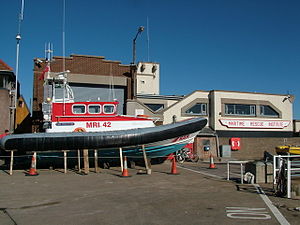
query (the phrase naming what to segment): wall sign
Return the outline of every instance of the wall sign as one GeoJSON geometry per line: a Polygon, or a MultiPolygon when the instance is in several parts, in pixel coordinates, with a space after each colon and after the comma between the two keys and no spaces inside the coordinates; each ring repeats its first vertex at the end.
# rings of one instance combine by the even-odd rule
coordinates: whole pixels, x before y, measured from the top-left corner
{"type": "Polygon", "coordinates": [[[240,138],[230,138],[231,151],[232,150],[240,150],[241,149],[240,138]]]}
{"type": "Polygon", "coordinates": [[[243,119],[221,119],[219,120],[222,125],[227,127],[230,128],[240,128],[259,129],[282,129],[290,124],[290,121],[286,120],[261,120],[243,119]]]}

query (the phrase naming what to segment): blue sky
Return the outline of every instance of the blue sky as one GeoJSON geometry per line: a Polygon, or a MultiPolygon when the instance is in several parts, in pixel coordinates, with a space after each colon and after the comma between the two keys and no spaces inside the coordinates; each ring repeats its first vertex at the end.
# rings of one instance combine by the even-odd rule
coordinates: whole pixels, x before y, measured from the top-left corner
{"type": "MultiPolygon", "coordinates": [[[[151,61],[161,63],[161,94],[176,95],[188,94],[195,90],[225,90],[259,92],[277,94],[292,94],[296,96],[294,104],[294,119],[300,119],[300,90],[299,86],[300,66],[300,1],[294,0],[179,0],[112,0],[108,1],[94,0],[66,0],[66,17],[65,34],[66,56],[73,54],[93,55],[104,56],[110,60],[118,60],[125,64],[129,64],[132,59],[132,41],[139,26],[147,26],[147,16],[149,21],[149,52],[146,29],[137,40],[137,61],[151,61]]],[[[44,48],[46,41],[54,44],[54,55],[62,56],[62,24],[63,0],[25,0],[25,9],[21,32],[20,59],[19,76],[21,84],[21,90],[28,103],[32,95],[33,57],[44,57],[44,48]]],[[[15,69],[17,21],[21,0],[1,0],[0,24],[1,28],[0,45],[0,58],[15,69]]]]}

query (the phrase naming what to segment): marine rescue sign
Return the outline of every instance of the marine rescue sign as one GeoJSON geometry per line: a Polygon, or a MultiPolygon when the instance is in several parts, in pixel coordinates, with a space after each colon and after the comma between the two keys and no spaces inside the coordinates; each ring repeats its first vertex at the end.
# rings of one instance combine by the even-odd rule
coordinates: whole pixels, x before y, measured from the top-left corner
{"type": "Polygon", "coordinates": [[[290,121],[286,120],[260,120],[242,119],[221,119],[219,120],[222,125],[227,127],[230,128],[240,128],[259,129],[282,129],[290,124],[290,121]]]}

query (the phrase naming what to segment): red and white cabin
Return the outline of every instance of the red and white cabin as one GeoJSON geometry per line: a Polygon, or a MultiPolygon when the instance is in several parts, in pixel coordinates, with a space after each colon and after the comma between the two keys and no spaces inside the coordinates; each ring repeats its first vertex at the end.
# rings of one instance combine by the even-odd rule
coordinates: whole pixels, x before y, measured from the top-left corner
{"type": "Polygon", "coordinates": [[[118,101],[106,102],[92,102],[88,101],[84,102],[75,102],[72,88],[68,85],[67,76],[68,71],[56,74],[51,78],[48,70],[46,78],[44,76],[44,101],[43,106],[44,128],[46,132],[95,132],[104,131],[123,130],[150,127],[154,127],[155,125],[152,119],[141,116],[118,115],[117,113],[118,101]],[[63,96],[58,94],[63,92],[63,96]]]}
{"type": "Polygon", "coordinates": [[[155,126],[152,120],[147,118],[136,116],[138,117],[130,116],[118,115],[117,110],[118,102],[75,102],[71,103],[52,103],[52,111],[51,115],[50,124],[48,122],[48,127],[45,132],[96,132],[103,131],[122,130],[138,128],[151,127],[155,126]]]}

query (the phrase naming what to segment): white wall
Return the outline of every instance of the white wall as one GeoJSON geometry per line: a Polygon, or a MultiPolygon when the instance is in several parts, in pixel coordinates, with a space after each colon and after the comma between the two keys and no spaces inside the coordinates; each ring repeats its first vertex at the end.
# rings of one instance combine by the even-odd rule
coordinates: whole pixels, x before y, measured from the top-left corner
{"type": "Polygon", "coordinates": [[[293,104],[288,100],[286,95],[281,95],[258,93],[235,92],[223,91],[212,91],[211,97],[211,101],[213,105],[214,111],[212,114],[212,128],[216,130],[233,131],[242,131],[240,130],[249,131],[293,131],[293,104]],[[279,118],[273,117],[262,116],[257,113],[256,114],[256,116],[243,116],[225,115],[224,108],[224,102],[238,104],[256,104],[256,112],[258,111],[258,107],[262,104],[270,105],[280,113],[279,118]]]}
{"type": "Polygon", "coordinates": [[[137,94],[148,94],[159,95],[160,90],[159,89],[160,69],[160,65],[157,63],[143,62],[139,62],[137,68],[137,94]]]}

